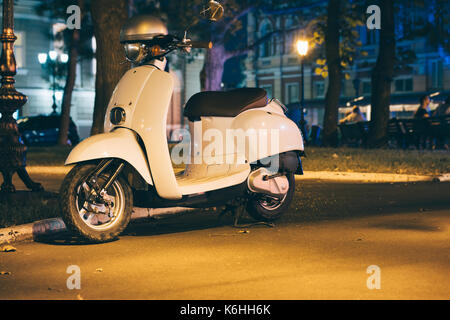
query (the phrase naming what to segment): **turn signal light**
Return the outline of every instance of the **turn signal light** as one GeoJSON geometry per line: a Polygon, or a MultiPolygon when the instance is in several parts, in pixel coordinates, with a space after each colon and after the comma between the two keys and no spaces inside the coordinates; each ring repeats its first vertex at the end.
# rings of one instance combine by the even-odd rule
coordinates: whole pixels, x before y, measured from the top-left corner
{"type": "Polygon", "coordinates": [[[156,46],[151,47],[151,55],[154,57],[158,56],[162,54],[162,50],[160,46],[158,45],[154,45],[156,46]]]}

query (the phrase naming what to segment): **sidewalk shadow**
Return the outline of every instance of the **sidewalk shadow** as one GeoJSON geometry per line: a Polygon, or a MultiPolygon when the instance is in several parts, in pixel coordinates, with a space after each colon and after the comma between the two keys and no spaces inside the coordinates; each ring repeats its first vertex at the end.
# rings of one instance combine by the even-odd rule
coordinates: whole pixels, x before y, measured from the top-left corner
{"type": "Polygon", "coordinates": [[[171,234],[218,228],[226,226],[231,226],[233,223],[232,217],[226,215],[219,220],[219,213],[216,212],[204,211],[199,210],[175,215],[158,218],[154,218],[138,220],[130,224],[123,234],[123,236],[153,236],[171,234]]]}
{"type": "MultiPolygon", "coordinates": [[[[34,237],[34,241],[39,243],[51,245],[72,246],[78,246],[95,245],[100,243],[87,240],[81,237],[74,235],[68,231],[64,231],[56,233],[47,235],[39,235],[34,237]]],[[[107,243],[113,242],[119,240],[114,238],[114,240],[106,242],[107,243]]]]}
{"type": "Polygon", "coordinates": [[[369,227],[381,229],[394,230],[412,231],[431,232],[437,232],[442,231],[439,227],[432,225],[428,224],[424,221],[410,220],[396,220],[394,221],[388,221],[369,225],[369,227]]]}
{"type": "MultiPolygon", "coordinates": [[[[130,224],[118,238],[105,243],[114,242],[125,236],[139,237],[165,235],[226,227],[233,228],[234,218],[228,214],[219,219],[219,212],[203,211],[195,211],[157,218],[153,218],[141,219],[133,221],[130,224]]],[[[50,245],[72,246],[87,245],[95,245],[100,243],[87,240],[72,234],[68,231],[63,231],[52,234],[35,236],[34,241],[37,242],[50,245]]],[[[256,222],[247,216],[243,216],[239,221],[240,224],[245,225],[256,222]]],[[[254,227],[252,226],[248,227],[237,227],[240,229],[246,229],[254,227]]]]}

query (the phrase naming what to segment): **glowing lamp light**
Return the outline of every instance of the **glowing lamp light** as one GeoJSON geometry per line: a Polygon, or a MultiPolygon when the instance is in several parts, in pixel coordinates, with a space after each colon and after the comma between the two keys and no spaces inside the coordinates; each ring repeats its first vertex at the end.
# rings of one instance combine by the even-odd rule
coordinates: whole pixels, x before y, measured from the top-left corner
{"type": "Polygon", "coordinates": [[[57,52],[52,50],[52,51],[49,52],[49,56],[52,61],[55,61],[56,60],[58,55],[57,52]]]}
{"type": "Polygon", "coordinates": [[[69,56],[66,54],[62,54],[61,57],[61,62],[63,63],[67,63],[69,59],[69,56]]]}
{"type": "Polygon", "coordinates": [[[45,64],[47,60],[47,54],[45,53],[42,53],[38,54],[38,59],[40,64],[45,64]]]}
{"type": "Polygon", "coordinates": [[[63,93],[59,91],[55,93],[55,98],[58,100],[62,100],[63,96],[63,93]]]}
{"type": "Polygon", "coordinates": [[[297,50],[300,56],[306,56],[308,52],[308,45],[309,47],[308,41],[302,40],[298,40],[296,46],[297,46],[297,50]]]}

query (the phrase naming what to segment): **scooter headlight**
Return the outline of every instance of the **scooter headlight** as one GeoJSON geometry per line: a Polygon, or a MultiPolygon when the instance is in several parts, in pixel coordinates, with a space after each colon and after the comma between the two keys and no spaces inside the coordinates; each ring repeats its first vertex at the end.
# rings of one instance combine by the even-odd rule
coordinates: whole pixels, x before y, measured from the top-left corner
{"type": "Polygon", "coordinates": [[[135,64],[140,62],[144,59],[146,55],[145,51],[145,45],[140,43],[127,43],[124,45],[125,51],[125,53],[127,60],[135,64]]]}

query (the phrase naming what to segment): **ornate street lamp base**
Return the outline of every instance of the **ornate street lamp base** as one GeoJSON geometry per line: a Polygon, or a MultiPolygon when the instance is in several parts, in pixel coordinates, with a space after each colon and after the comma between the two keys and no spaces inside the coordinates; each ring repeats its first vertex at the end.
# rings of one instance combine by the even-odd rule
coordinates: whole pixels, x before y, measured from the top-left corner
{"type": "Polygon", "coordinates": [[[17,38],[14,34],[14,25],[13,12],[14,4],[13,0],[3,0],[3,31],[0,37],[2,44],[2,52],[0,58],[1,85],[0,90],[0,111],[1,115],[0,124],[0,171],[3,176],[3,183],[0,189],[3,192],[14,192],[15,188],[12,182],[13,174],[17,173],[27,187],[33,191],[43,191],[42,185],[31,180],[26,170],[26,147],[23,143],[18,129],[16,120],[13,117],[13,113],[27,102],[27,97],[17,91],[14,87],[16,71],[16,62],[14,56],[14,43],[17,38]]]}
{"type": "Polygon", "coordinates": [[[43,191],[42,185],[33,181],[29,176],[26,170],[26,154],[27,148],[23,143],[15,119],[11,116],[13,112],[26,103],[27,99],[24,95],[18,92],[13,88],[3,88],[0,88],[0,109],[2,112],[2,117],[0,120],[0,171],[3,176],[3,183],[0,189],[1,192],[15,192],[15,188],[11,181],[13,176],[16,172],[29,190],[36,191],[43,191]]]}

